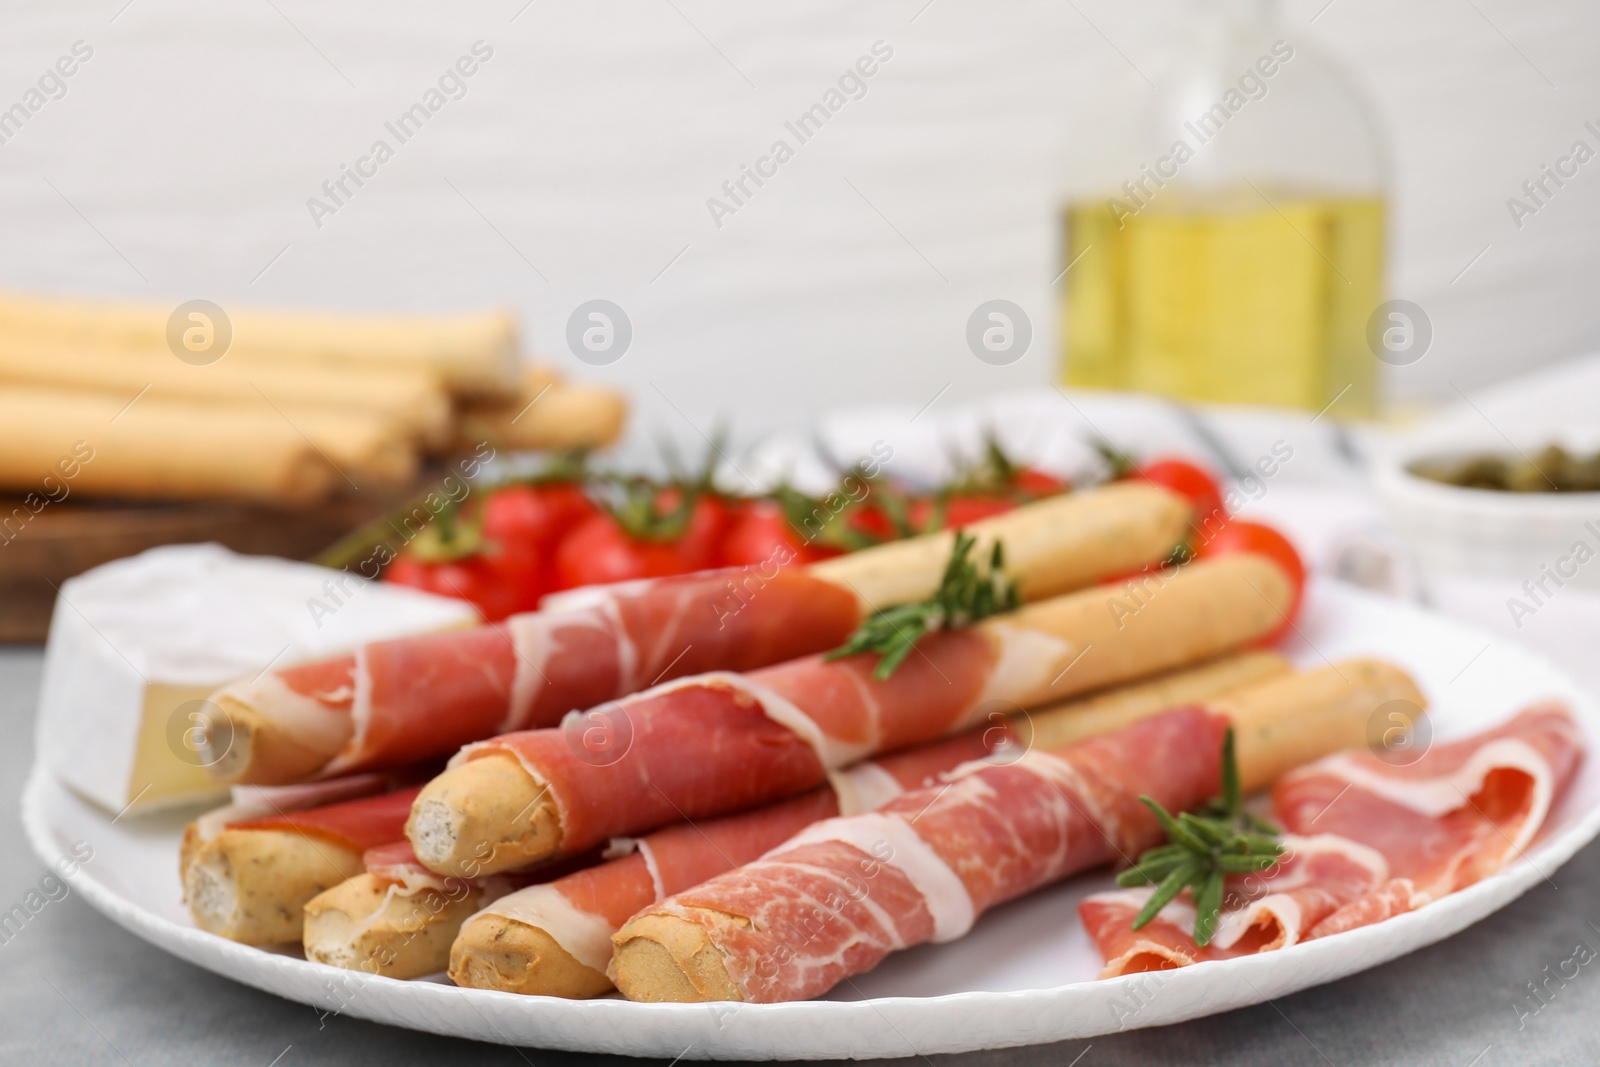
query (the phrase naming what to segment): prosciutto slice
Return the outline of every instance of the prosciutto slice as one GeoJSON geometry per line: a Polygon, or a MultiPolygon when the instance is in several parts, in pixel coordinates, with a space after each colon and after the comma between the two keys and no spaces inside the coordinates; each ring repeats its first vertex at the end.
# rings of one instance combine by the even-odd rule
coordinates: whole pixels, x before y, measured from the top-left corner
{"type": "Polygon", "coordinates": [[[1436,746],[1411,765],[1393,765],[1373,752],[1340,752],[1287,775],[1273,790],[1273,808],[1287,835],[1288,857],[1269,873],[1230,878],[1218,931],[1204,950],[1194,945],[1192,906],[1180,897],[1138,932],[1130,924],[1153,890],[1146,888],[1093,895],[1080,905],[1080,916],[1106,961],[1105,977],[1269,951],[1370,924],[1413,910],[1493,874],[1528,848],[1575,774],[1583,754],[1582,738],[1568,709],[1549,702],[1525,710],[1498,727],[1467,739],[1436,746]]]}
{"type": "Polygon", "coordinates": [[[955,738],[861,764],[830,775],[828,786],[753,811],[695,824],[676,824],[637,840],[619,842],[628,852],[603,864],[504,897],[478,914],[502,916],[540,927],[580,963],[604,974],[611,956],[611,937],[631,915],[670,894],[680,892],[756,858],[816,821],[876,808],[907,791],[934,784],[943,773],[1017,739],[1009,726],[971,731],[955,738]]]}
{"type": "Polygon", "coordinates": [[[769,576],[744,567],[586,591],[562,609],[516,615],[498,624],[371,643],[346,656],[284,668],[220,691],[334,755],[320,773],[329,776],[366,768],[396,766],[451,752],[466,743],[499,733],[556,724],[569,710],[591,707],[666,679],[714,669],[745,670],[834,647],[849,637],[861,611],[852,592],[796,569],[769,576]]]}
{"type": "Polygon", "coordinates": [[[403,774],[373,772],[340,778],[280,786],[232,786],[230,803],[199,816],[186,830],[186,843],[210,841],[229,826],[252,819],[329,805],[340,801],[384,793],[401,785],[407,780],[403,774]]]}
{"type": "Polygon", "coordinates": [[[405,882],[420,873],[438,878],[420,865],[408,841],[402,839],[367,849],[363,855],[363,865],[368,873],[386,881],[405,882]]]}
{"type": "Polygon", "coordinates": [[[505,752],[514,756],[536,780],[545,783],[560,816],[563,853],[579,852],[613,837],[641,832],[684,819],[700,819],[753,807],[816,788],[830,772],[873,754],[929,741],[971,726],[988,705],[981,699],[997,661],[995,645],[977,630],[952,631],[930,634],[886,682],[871,677],[878,658],[868,654],[830,662],[814,656],[742,674],[719,672],[683,679],[572,718],[561,728],[504,735],[463,749],[453,763],[505,752]]]}
{"type": "Polygon", "coordinates": [[[392,888],[390,895],[409,896],[428,889],[455,894],[464,886],[484,890],[487,899],[492,899],[517,889],[562,878],[598,862],[602,858],[597,851],[525,870],[475,878],[439,875],[422,866],[407,840],[401,839],[368,848],[362,858],[366,872],[392,888]]]}
{"type": "Polygon", "coordinates": [[[292,831],[327,840],[360,852],[393,842],[403,837],[404,826],[412,805],[421,788],[416,786],[384,794],[292,812],[228,823],[227,829],[292,831]]]}
{"type": "Polygon", "coordinates": [[[1209,946],[1198,948],[1192,939],[1196,912],[1187,897],[1172,902],[1148,924],[1135,932],[1130,924],[1155,890],[1149,886],[1092,895],[1079,905],[1080,919],[1106,961],[1101,977],[1183,966],[1203,960],[1224,959],[1287,947],[1305,939],[1312,928],[1348,902],[1370,892],[1386,882],[1389,868],[1381,853],[1334,834],[1309,837],[1285,836],[1286,858],[1268,873],[1230,878],[1225,892],[1223,913],[1209,946]]]}
{"type": "Polygon", "coordinates": [[[677,916],[703,927],[744,1001],[788,1001],[818,996],[851,975],[869,970],[890,953],[919,943],[960,938],[986,910],[1081,870],[1136,853],[1159,839],[1159,826],[1136,797],[1150,793],[1170,808],[1191,806],[1218,792],[1219,753],[1227,720],[1197,707],[1173,710],[1051,753],[1031,752],[1010,763],[973,762],[957,769],[940,785],[904,794],[874,812],[827,820],[809,827],[762,858],[662,901],[647,914],[677,916]]]}

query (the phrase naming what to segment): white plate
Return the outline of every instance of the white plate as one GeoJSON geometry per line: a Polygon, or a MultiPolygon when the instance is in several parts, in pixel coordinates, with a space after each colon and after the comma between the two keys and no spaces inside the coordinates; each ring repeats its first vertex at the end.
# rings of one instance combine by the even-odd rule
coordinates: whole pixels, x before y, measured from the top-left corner
{"type": "MultiPolygon", "coordinates": [[[[96,850],[74,883],[92,905],[135,934],[200,967],[290,999],[373,1021],[493,1042],[667,1058],[868,1058],[944,1053],[1082,1038],[1120,1029],[1161,1025],[1261,1002],[1369,968],[1444,938],[1487,916],[1549,875],[1600,831],[1600,764],[1589,759],[1535,847],[1494,878],[1388,922],[1261,956],[1204,964],[1173,972],[1097,982],[1099,960],[1075,916],[1079,899],[1109,884],[1104,874],[1078,878],[991,913],[961,942],[906,951],[819,1001],[774,1005],[649,1005],[618,1000],[570,1001],[457,988],[442,981],[404,982],[329,968],[289,955],[245,947],[194,929],[180,901],[176,862],[181,821],[113,820],[35,766],[23,797],[23,820],[36,852],[51,864],[80,839],[96,850]]],[[[1309,667],[1356,654],[1379,654],[1409,668],[1430,697],[1436,738],[1456,737],[1490,725],[1541,697],[1563,697],[1578,714],[1591,748],[1600,737],[1600,706],[1573,680],[1532,653],[1440,617],[1329,582],[1312,586],[1299,660],[1309,667]]]]}

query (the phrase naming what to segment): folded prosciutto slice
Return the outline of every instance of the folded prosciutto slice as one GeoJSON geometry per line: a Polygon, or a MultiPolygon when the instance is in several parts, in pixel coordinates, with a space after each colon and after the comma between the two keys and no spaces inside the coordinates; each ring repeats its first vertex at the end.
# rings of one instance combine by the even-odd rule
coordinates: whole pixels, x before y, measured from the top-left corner
{"type": "Polygon", "coordinates": [[[1007,763],[973,762],[952,772],[944,784],[901,795],[874,812],[818,822],[756,861],[665,899],[628,922],[614,937],[616,986],[632,1000],[785,1001],[815,997],[849,976],[869,970],[894,950],[961,937],[986,910],[1071,874],[1137,853],[1160,838],[1159,826],[1137,797],[1149,793],[1170,808],[1189,808],[1219,791],[1219,755],[1228,720],[1197,707],[1169,711],[1051,753],[1031,752],[1007,763]]]}
{"type": "Polygon", "coordinates": [[[475,915],[463,929],[451,953],[450,975],[459,985],[567,997],[595,996],[610,989],[611,936],[631,915],[670,894],[680,892],[756,858],[815,821],[874,809],[907,791],[935,784],[940,773],[984,756],[1005,743],[1017,744],[1016,732],[1005,723],[830,774],[829,786],[746,813],[693,824],[679,824],[624,844],[626,853],[604,864],[504,896],[475,915]]]}
{"type": "Polygon", "coordinates": [[[857,601],[849,591],[796,570],[760,578],[760,592],[728,609],[729,589],[745,587],[747,571],[731,569],[590,591],[580,606],[518,615],[493,625],[371,643],[344,657],[281,669],[229,685],[213,696],[232,726],[214,771],[234,781],[281,780],[314,772],[329,776],[372,767],[401,765],[452,751],[465,743],[498,733],[552,725],[570,710],[589,707],[670,678],[715,668],[744,670],[831,647],[845,640],[860,616],[857,601]]]}
{"type": "Polygon", "coordinates": [[[1489,732],[1433,748],[1410,765],[1393,765],[1379,753],[1359,751],[1338,753],[1285,776],[1273,791],[1274,811],[1288,833],[1286,858],[1269,872],[1230,878],[1216,934],[1203,950],[1193,942],[1194,912],[1186,896],[1172,902],[1139,931],[1130,924],[1153,890],[1149,887],[1098,894],[1080,904],[1081,919],[1106,960],[1105,977],[1268,951],[1374,923],[1417,908],[1493,874],[1529,848],[1552,807],[1572,781],[1584,750],[1576,722],[1562,705],[1551,703],[1530,707],[1489,732]]]}

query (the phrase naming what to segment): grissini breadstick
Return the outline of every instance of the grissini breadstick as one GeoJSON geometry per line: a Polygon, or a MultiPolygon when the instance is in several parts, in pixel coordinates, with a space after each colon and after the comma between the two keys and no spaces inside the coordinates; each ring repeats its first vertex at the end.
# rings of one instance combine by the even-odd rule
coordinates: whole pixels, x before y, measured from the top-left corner
{"type": "Polygon", "coordinates": [[[1292,667],[1282,655],[1272,650],[1256,649],[1227,655],[1192,667],[1185,667],[1133,683],[1124,684],[1029,713],[1016,713],[1016,723],[1029,749],[1050,750],[1127,725],[1138,718],[1179,706],[1213,700],[1223,694],[1272,678],[1291,676],[1292,667]]]}
{"type": "Polygon", "coordinates": [[[445,969],[452,941],[462,924],[501,893],[466,879],[445,879],[440,886],[409,887],[364,871],[311,898],[304,906],[302,941],[307,959],[324,964],[399,979],[417,978],[445,969]]]}
{"type": "Polygon", "coordinates": [[[301,910],[306,900],[362,871],[361,850],[292,831],[225,831],[194,854],[183,893],[197,927],[244,944],[262,945],[295,941],[301,934],[301,910]]]}
{"type": "MultiPolygon", "coordinates": [[[[958,769],[942,787],[904,795],[872,813],[815,824],[753,863],[668,898],[629,921],[614,937],[614,979],[625,996],[641,1001],[783,1001],[815,997],[852,974],[869,970],[894,950],[962,937],[985,910],[1088,868],[1136,855],[1160,838],[1159,825],[1137,797],[1149,794],[1170,810],[1189,809],[1219,792],[1219,755],[1228,716],[1204,707],[1189,707],[1142,718],[1121,729],[1047,753],[1035,751],[1008,765],[977,763],[958,769]]],[[[1332,688],[1316,682],[1328,669],[1298,677],[1299,686],[1281,693],[1270,714],[1280,723],[1303,719],[1316,725],[1324,754],[1362,730],[1375,707],[1342,700],[1337,713],[1325,705],[1332,688]]],[[[1258,781],[1281,761],[1270,743],[1240,758],[1241,774],[1258,781]]]]}
{"type": "MultiPolygon", "coordinates": [[[[128,462],[155,443],[153,436],[167,435],[170,454],[149,456],[143,460],[154,471],[157,464],[176,472],[201,469],[200,459],[182,454],[182,449],[198,447],[194,433],[214,435],[206,444],[248,466],[251,461],[241,455],[250,445],[249,431],[266,431],[263,443],[270,446],[275,437],[300,450],[312,452],[339,473],[340,484],[352,487],[407,484],[414,478],[419,460],[410,435],[395,419],[366,410],[338,411],[317,407],[277,406],[259,394],[241,395],[224,403],[198,403],[184,395],[175,397],[137,384],[119,394],[109,390],[68,392],[51,386],[41,396],[32,385],[12,386],[0,383],[0,400],[17,390],[17,399],[43,401],[35,420],[49,414],[61,419],[56,433],[71,429],[87,443],[101,439],[98,457],[107,460],[109,469],[128,462]]],[[[128,482],[128,495],[145,495],[136,483],[128,482]]],[[[95,488],[99,483],[89,478],[77,486],[95,488]]],[[[37,485],[42,475],[34,473],[31,484],[37,485]]],[[[235,495],[220,490],[213,495],[235,495]]]]}
{"type": "Polygon", "coordinates": [[[815,787],[830,769],[964,729],[991,711],[1032,707],[1205,660],[1260,639],[1279,625],[1291,596],[1291,582],[1273,561],[1250,554],[1193,562],[1177,572],[1135,614],[1116,613],[1119,594],[1111,589],[1084,590],[984,620],[971,628],[931,633],[886,681],[873,676],[878,657],[868,654],[833,661],[810,657],[742,674],[719,672],[678,680],[571,719],[563,729],[524,731],[468,746],[419,795],[406,834],[426,867],[455,874],[487,848],[501,870],[584,849],[613,836],[639,832],[683,818],[694,819],[730,812],[815,787]]]}
{"type": "Polygon", "coordinates": [[[185,898],[197,927],[247,945],[298,941],[302,934],[302,908],[310,898],[362,872],[365,850],[396,840],[417,789],[413,788],[301,811],[231,822],[208,837],[198,833],[179,859],[185,898]]]}
{"type": "MultiPolygon", "coordinates": [[[[1289,771],[1331,751],[1363,748],[1368,742],[1369,720],[1376,709],[1395,701],[1419,712],[1426,707],[1426,697],[1403,669],[1378,658],[1355,658],[1326,668],[1295,673],[1274,653],[1248,652],[1199,667],[1030,714],[1033,750],[1053,751],[1093,736],[1108,733],[1173,707],[1197,705],[1226,718],[1234,730],[1241,784],[1246,793],[1265,788],[1289,771]]],[[[1018,729],[1026,735],[1027,727],[1019,716],[1018,729]]]]}
{"type": "Polygon", "coordinates": [[[512,891],[567,875],[599,860],[598,852],[530,871],[468,879],[435,875],[420,866],[403,839],[367,850],[362,859],[366,870],[305,902],[302,941],[308,960],[403,980],[443,971],[447,965],[450,946],[463,921],[484,906],[512,891]]]}
{"type": "MultiPolygon", "coordinates": [[[[1118,481],[1085,491],[1060,494],[971,525],[964,531],[977,539],[973,558],[985,558],[993,542],[1003,541],[1007,574],[1016,582],[1024,602],[1069,592],[1168,558],[1187,535],[1191,508],[1186,501],[1167,490],[1141,482],[1118,481]]],[[[954,547],[955,531],[943,531],[821,561],[808,568],[817,577],[853,590],[868,610],[925,599],[936,588],[954,547]]]]}
{"type": "Polygon", "coordinates": [[[627,412],[627,402],[619,392],[598,385],[561,381],[543,368],[524,371],[520,393],[509,403],[464,406],[460,414],[460,441],[468,446],[487,440],[510,450],[593,448],[609,445],[621,434],[627,412]]]}
{"type": "MultiPolygon", "coordinates": [[[[512,315],[502,311],[443,315],[359,315],[274,311],[231,307],[225,309],[232,340],[223,357],[237,364],[304,362],[378,372],[389,368],[433,371],[458,395],[504,396],[515,391],[516,331],[512,315]]],[[[13,294],[0,296],[0,333],[21,340],[97,346],[139,354],[172,352],[168,334],[175,313],[172,306],[118,302],[96,302],[13,294]]],[[[178,316],[179,343],[185,330],[216,331],[222,323],[178,316]]]]}
{"type": "Polygon", "coordinates": [[[101,348],[61,348],[8,337],[0,340],[0,380],[39,387],[115,393],[124,402],[148,387],[150,399],[204,403],[272,404],[284,409],[312,408],[364,412],[396,421],[409,438],[428,445],[445,445],[451,430],[450,401],[433,371],[400,369],[379,373],[301,363],[236,365],[224,360],[203,366],[185,363],[162,351],[147,358],[131,358],[127,353],[101,348]]]}
{"type": "Polygon", "coordinates": [[[304,503],[324,498],[340,480],[338,473],[308,438],[275,413],[231,406],[204,407],[142,398],[25,387],[0,386],[0,488],[34,490],[70,456],[78,459],[71,489],[89,496],[185,500],[225,498],[284,504],[304,503]]]}
{"type": "Polygon", "coordinates": [[[1336,667],[1272,681],[1244,690],[1237,690],[1213,703],[1234,724],[1242,787],[1248,792],[1265,788],[1285,774],[1332,751],[1362,749],[1370,743],[1369,721],[1374,711],[1392,702],[1421,713],[1429,701],[1405,671],[1376,657],[1341,661],[1336,667]],[[1297,709],[1295,714],[1285,714],[1284,708],[1297,709]]]}
{"type": "MultiPolygon", "coordinates": [[[[270,784],[315,774],[408,763],[496,734],[554,725],[573,708],[588,708],[668,679],[711,670],[748,670],[837,646],[881,604],[928,597],[937,588],[954,539],[945,532],[867,549],[810,566],[793,565],[782,554],[754,567],[579,591],[563,605],[473,630],[377,643],[342,657],[273,672],[224,687],[212,699],[227,712],[227,745],[209,767],[223,781],[270,784]]],[[[1053,595],[1164,559],[1185,536],[1189,506],[1174,494],[1150,485],[1117,484],[1040,501],[969,527],[980,542],[1003,541],[1008,569],[1029,596],[1053,595]]]]}
{"type": "Polygon", "coordinates": [[[1270,653],[1251,652],[1119,689],[1031,716],[1032,748],[1050,750],[1127,725],[1141,717],[1182,704],[1199,703],[1226,716],[1234,726],[1244,789],[1249,792],[1266,786],[1286,772],[1326,752],[1330,743],[1337,748],[1359,748],[1367,743],[1365,715],[1388,701],[1400,701],[1421,708],[1425,698],[1406,673],[1381,659],[1361,658],[1342,662],[1337,669],[1290,674],[1284,661],[1270,653]],[[1281,671],[1269,670],[1271,659],[1285,666],[1281,671]],[[1295,716],[1284,715],[1285,706],[1299,710],[1295,716]],[[1258,657],[1271,657],[1265,664],[1258,657]]]}
{"type": "Polygon", "coordinates": [[[190,866],[202,846],[216,837],[231,824],[271,815],[305,810],[388,792],[402,784],[394,775],[370,773],[317,782],[271,787],[234,787],[230,803],[206,812],[186,825],[180,846],[179,868],[181,881],[187,881],[190,866]]]}
{"type": "Polygon", "coordinates": [[[301,434],[339,471],[343,485],[356,489],[378,486],[401,486],[414,482],[419,464],[418,452],[411,436],[399,422],[384,415],[363,411],[336,411],[324,408],[274,407],[262,404],[270,414],[288,423],[301,434]]]}
{"type": "Polygon", "coordinates": [[[597,996],[613,988],[605,970],[611,953],[610,938],[627,918],[656,901],[758,857],[809,822],[875,808],[906,789],[933,784],[938,774],[1006,740],[1021,750],[1059,733],[1056,723],[1070,723],[1073,730],[1104,731],[1172,706],[1209,699],[1251,682],[1288,674],[1288,662],[1272,652],[1249,652],[1092,698],[1016,717],[1013,730],[989,728],[831,773],[828,786],[754,811],[661,830],[642,838],[635,852],[576,874],[499,899],[468,920],[450,951],[450,974],[458,985],[567,998],[597,996]]]}
{"type": "Polygon", "coordinates": [[[805,826],[825,818],[872,809],[907,790],[933,784],[941,773],[1018,740],[1016,731],[998,714],[994,725],[941,742],[863,763],[831,775],[827,786],[752,811],[698,823],[673,825],[634,842],[628,854],[566,877],[502,897],[471,918],[449,950],[450,975],[458,985],[571,998],[598,996],[612,987],[605,973],[610,958],[610,937],[630,915],[658,900],[760,855],[805,826]]]}

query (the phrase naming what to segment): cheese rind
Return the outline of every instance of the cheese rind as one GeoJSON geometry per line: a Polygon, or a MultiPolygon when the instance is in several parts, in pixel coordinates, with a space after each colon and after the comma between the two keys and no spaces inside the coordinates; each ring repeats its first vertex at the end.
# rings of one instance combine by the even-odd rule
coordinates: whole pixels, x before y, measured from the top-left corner
{"type": "Polygon", "coordinates": [[[251,678],[268,669],[334,655],[371,641],[473,624],[479,618],[470,604],[309,564],[236,554],[218,545],[183,545],[158,548],[95,568],[63,583],[52,619],[38,706],[39,753],[47,765],[66,785],[113,812],[152,810],[224,797],[193,741],[204,717],[217,713],[207,698],[217,688],[239,677],[251,678]]]}

